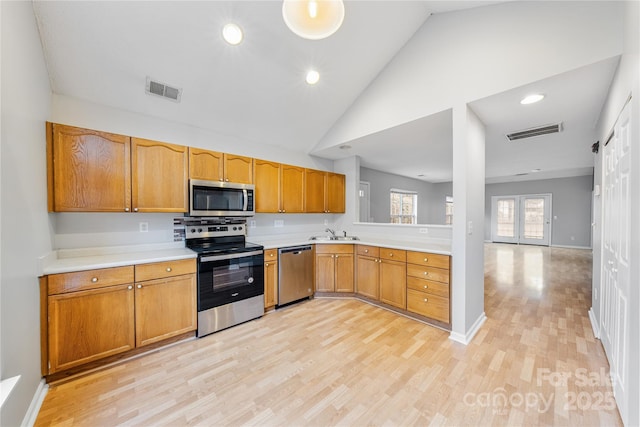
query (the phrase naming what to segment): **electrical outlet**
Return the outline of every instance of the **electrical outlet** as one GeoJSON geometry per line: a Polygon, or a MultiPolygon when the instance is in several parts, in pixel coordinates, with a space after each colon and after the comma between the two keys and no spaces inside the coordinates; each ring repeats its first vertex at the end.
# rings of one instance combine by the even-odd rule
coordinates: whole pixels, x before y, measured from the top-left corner
{"type": "Polygon", "coordinates": [[[274,220],[274,228],[282,228],[284,225],[284,221],[282,220],[274,220]]]}
{"type": "Polygon", "coordinates": [[[139,231],[142,232],[148,232],[148,222],[140,222],[139,225],[139,231]]]}
{"type": "Polygon", "coordinates": [[[255,220],[251,220],[249,224],[250,226],[250,228],[256,228],[256,222],[255,220]]]}
{"type": "Polygon", "coordinates": [[[420,234],[428,234],[428,228],[420,228],[419,231],[420,234]]]}
{"type": "Polygon", "coordinates": [[[328,219],[324,219],[324,225],[327,226],[329,225],[329,223],[328,219]]]}

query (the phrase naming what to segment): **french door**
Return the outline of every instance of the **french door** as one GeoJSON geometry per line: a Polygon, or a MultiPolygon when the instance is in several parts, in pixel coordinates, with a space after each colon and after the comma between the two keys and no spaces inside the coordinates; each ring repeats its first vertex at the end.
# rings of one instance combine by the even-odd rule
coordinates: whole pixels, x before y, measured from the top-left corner
{"type": "Polygon", "coordinates": [[[546,246],[550,246],[550,229],[551,197],[550,193],[539,195],[492,196],[492,242],[528,244],[546,246]]]}
{"type": "Polygon", "coordinates": [[[629,325],[630,310],[634,309],[629,300],[630,290],[630,214],[631,210],[630,199],[630,153],[631,149],[630,114],[631,105],[627,104],[617,121],[611,138],[604,148],[603,169],[603,211],[602,262],[600,310],[600,318],[601,340],[610,364],[610,374],[613,380],[614,395],[623,420],[627,420],[630,407],[633,403],[628,402],[628,389],[629,363],[633,363],[630,358],[629,336],[634,325],[629,325]]]}

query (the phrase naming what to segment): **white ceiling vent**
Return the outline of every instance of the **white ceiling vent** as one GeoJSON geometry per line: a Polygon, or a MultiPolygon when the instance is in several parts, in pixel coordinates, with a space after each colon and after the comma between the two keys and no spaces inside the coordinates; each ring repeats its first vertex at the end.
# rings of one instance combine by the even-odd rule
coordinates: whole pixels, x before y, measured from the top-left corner
{"type": "Polygon", "coordinates": [[[561,121],[560,123],[541,126],[533,128],[515,132],[507,134],[506,136],[509,141],[512,141],[550,134],[561,132],[563,129],[563,125],[561,121]]]}
{"type": "Polygon", "coordinates": [[[176,88],[154,80],[147,76],[146,83],[146,87],[145,89],[146,93],[159,96],[171,100],[175,102],[180,102],[182,91],[182,89],[176,88]]]}

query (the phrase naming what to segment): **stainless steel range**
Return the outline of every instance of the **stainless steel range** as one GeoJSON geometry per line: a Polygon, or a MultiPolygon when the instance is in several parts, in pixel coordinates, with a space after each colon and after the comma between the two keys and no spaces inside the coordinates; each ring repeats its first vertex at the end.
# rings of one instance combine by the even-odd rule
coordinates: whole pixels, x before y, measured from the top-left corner
{"type": "Polygon", "coordinates": [[[198,271],[197,276],[198,298],[198,323],[197,336],[200,337],[264,315],[264,254],[263,247],[246,241],[246,221],[241,218],[218,218],[193,218],[185,219],[185,230],[186,246],[198,253],[198,271]]]}

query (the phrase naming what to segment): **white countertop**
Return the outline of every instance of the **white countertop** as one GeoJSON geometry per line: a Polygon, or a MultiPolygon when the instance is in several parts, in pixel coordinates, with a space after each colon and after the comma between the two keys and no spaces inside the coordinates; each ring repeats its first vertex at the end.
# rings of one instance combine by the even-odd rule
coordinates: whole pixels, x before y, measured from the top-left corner
{"type": "Polygon", "coordinates": [[[197,253],[185,247],[183,242],[175,243],[96,248],[60,250],[53,252],[48,256],[42,259],[41,272],[44,275],[123,266],[184,259],[197,258],[197,253]]]}
{"type": "MultiPolygon", "coordinates": [[[[41,275],[45,275],[132,265],[174,260],[196,258],[197,254],[184,246],[184,242],[113,247],[93,248],[69,249],[55,251],[42,258],[40,268],[41,275]]],[[[375,237],[362,237],[356,241],[312,241],[305,235],[273,236],[256,236],[246,238],[250,242],[262,245],[267,249],[313,244],[359,244],[448,255],[451,254],[450,244],[433,242],[419,241],[397,240],[375,237]]]]}
{"type": "Polygon", "coordinates": [[[267,249],[279,248],[309,244],[358,244],[383,247],[404,250],[427,252],[446,255],[451,255],[451,248],[449,243],[430,242],[424,241],[394,240],[392,239],[368,236],[359,236],[360,240],[350,241],[339,241],[309,240],[309,236],[291,235],[286,237],[280,236],[262,236],[246,237],[250,242],[262,245],[267,249]]]}

